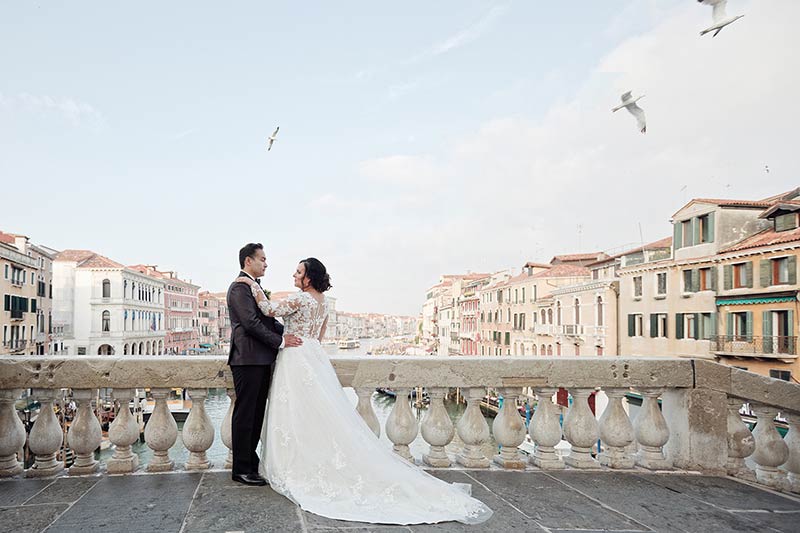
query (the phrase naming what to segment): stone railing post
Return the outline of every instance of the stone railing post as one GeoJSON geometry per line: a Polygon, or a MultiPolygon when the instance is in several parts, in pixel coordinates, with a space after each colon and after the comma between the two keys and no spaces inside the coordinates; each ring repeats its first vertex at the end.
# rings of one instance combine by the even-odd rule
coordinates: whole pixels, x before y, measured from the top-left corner
{"type": "Polygon", "coordinates": [[[634,439],[634,431],[628,415],[621,401],[628,389],[616,388],[604,390],[609,402],[599,420],[600,436],[604,448],[599,457],[601,465],[616,469],[626,469],[633,468],[635,463],[634,458],[628,451],[630,446],[634,439]]]}
{"type": "Polygon", "coordinates": [[[393,408],[386,422],[386,435],[393,444],[393,450],[402,457],[414,463],[414,459],[409,450],[409,444],[414,441],[419,431],[417,421],[411,410],[408,396],[409,392],[408,388],[396,389],[396,396],[393,408]]]}
{"type": "Polygon", "coordinates": [[[192,406],[182,429],[182,440],[186,448],[190,453],[189,458],[185,466],[185,470],[205,470],[211,466],[207,458],[207,451],[212,445],[215,433],[213,424],[205,409],[205,403],[208,393],[208,389],[190,389],[188,393],[192,401],[192,406]]]}
{"type": "Polygon", "coordinates": [[[756,477],[759,482],[777,489],[785,488],[786,480],[786,474],[777,468],[788,460],[789,454],[788,446],[781,437],[774,424],[774,420],[777,414],[777,408],[761,404],[752,404],[752,408],[757,417],[757,422],[753,434],[756,445],[752,458],[756,465],[756,477]]]}
{"type": "Polygon", "coordinates": [[[636,454],[636,464],[645,468],[653,470],[663,470],[672,468],[672,462],[667,459],[662,451],[663,446],[668,442],[670,434],[668,425],[659,407],[658,399],[663,389],[642,389],[643,403],[640,412],[636,418],[634,426],[636,438],[639,448],[636,454]]]}
{"type": "Polygon", "coordinates": [[[64,465],[55,458],[63,443],[63,436],[62,429],[53,409],[53,403],[60,395],[60,389],[33,389],[33,396],[40,401],[40,412],[30,432],[29,439],[29,448],[35,456],[35,464],[26,471],[26,477],[42,477],[54,475],[63,470],[64,465]]]}
{"type": "Polygon", "coordinates": [[[538,398],[538,403],[530,422],[528,430],[530,436],[536,445],[534,453],[528,460],[534,465],[544,470],[553,470],[565,468],[565,464],[555,452],[555,447],[562,440],[562,430],[559,419],[559,413],[551,398],[556,393],[556,388],[542,388],[535,391],[538,398]]]}
{"type": "Polygon", "coordinates": [[[782,467],[788,473],[788,478],[789,490],[796,493],[800,493],[800,414],[796,413],[787,413],[785,416],[789,425],[789,430],[784,439],[789,451],[789,457],[782,467]]]}
{"type": "Polygon", "coordinates": [[[668,388],[662,394],[662,411],[669,429],[669,439],[664,447],[664,451],[668,460],[676,467],[687,470],[698,470],[709,474],[726,475],[726,465],[728,458],[727,393],[700,387],[696,388],[668,388]]]}
{"type": "Polygon", "coordinates": [[[739,411],[743,404],[742,400],[729,396],[728,401],[727,430],[728,450],[728,459],[726,465],[727,475],[755,481],[755,473],[745,465],[744,459],[752,454],[755,449],[755,441],[751,432],[742,420],[741,416],[739,411]]]}
{"type": "Polygon", "coordinates": [[[381,431],[379,422],[372,406],[372,397],[374,392],[374,388],[364,387],[355,388],[358,399],[356,410],[357,412],[376,436],[379,437],[381,431]]]}
{"type": "Polygon", "coordinates": [[[589,408],[588,399],[593,390],[588,388],[574,388],[569,391],[573,397],[573,401],[564,420],[564,436],[571,445],[571,450],[569,455],[565,457],[565,463],[573,468],[588,469],[600,468],[600,463],[591,455],[592,449],[599,437],[599,425],[594,415],[589,408]]]}
{"type": "Polygon", "coordinates": [[[100,447],[102,436],[102,430],[99,422],[92,408],[92,400],[94,396],[94,389],[73,389],[73,398],[77,405],[77,411],[68,431],[67,438],[68,445],[75,453],[75,461],[68,471],[72,475],[84,475],[96,472],[100,465],[94,458],[94,451],[100,447]]]}
{"type": "Polygon", "coordinates": [[[229,406],[220,428],[220,432],[221,440],[228,450],[228,454],[225,460],[223,468],[227,469],[231,469],[233,460],[232,451],[232,418],[236,397],[235,389],[229,388],[225,390],[230,400],[229,406]]]}
{"type": "Polygon", "coordinates": [[[15,402],[21,393],[21,389],[0,390],[0,477],[9,477],[23,473],[23,467],[17,457],[17,452],[24,446],[26,438],[26,430],[15,410],[15,402]]]}
{"type": "Polygon", "coordinates": [[[466,389],[467,408],[456,424],[456,428],[460,439],[464,443],[464,447],[457,457],[457,463],[469,468],[488,468],[490,461],[484,454],[481,447],[490,437],[489,427],[480,410],[479,404],[484,395],[485,389],[473,387],[466,389]]]}
{"type": "Polygon", "coordinates": [[[135,471],[139,464],[138,455],[132,452],[132,446],[139,438],[139,425],[130,410],[130,402],[135,392],[131,389],[113,389],[113,395],[119,404],[117,415],[109,427],[108,434],[109,440],[114,446],[114,454],[107,462],[107,472],[113,474],[131,473],[135,471]]]}
{"type": "Polygon", "coordinates": [[[501,446],[500,452],[494,456],[493,461],[507,469],[525,469],[525,461],[517,447],[525,440],[526,430],[524,420],[519,414],[516,407],[516,400],[520,392],[513,388],[504,388],[500,391],[503,395],[503,405],[493,422],[492,429],[497,444],[501,446]]]}
{"type": "Polygon", "coordinates": [[[430,446],[430,450],[427,454],[423,454],[423,463],[433,467],[449,467],[451,462],[445,450],[445,446],[451,442],[455,433],[454,426],[444,406],[443,399],[448,389],[437,387],[429,389],[430,403],[426,414],[421,425],[421,433],[423,438],[430,446]]]}
{"type": "Polygon", "coordinates": [[[155,401],[154,409],[145,427],[145,440],[148,446],[153,450],[154,454],[147,466],[147,472],[158,472],[169,471],[173,469],[174,463],[169,456],[169,450],[175,443],[177,439],[177,424],[167,405],[166,399],[171,389],[165,388],[153,388],[151,393],[155,401]]]}

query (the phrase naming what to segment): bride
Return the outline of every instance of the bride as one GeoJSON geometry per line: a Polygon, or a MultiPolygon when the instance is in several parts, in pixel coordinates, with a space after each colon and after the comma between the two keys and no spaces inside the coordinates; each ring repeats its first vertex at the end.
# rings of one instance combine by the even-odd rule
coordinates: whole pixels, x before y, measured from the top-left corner
{"type": "Polygon", "coordinates": [[[285,331],[304,338],[301,346],[281,349],[276,361],[262,437],[262,473],[273,489],[299,505],[303,510],[334,519],[387,524],[415,524],[457,521],[467,524],[477,524],[489,519],[493,513],[487,506],[467,494],[468,485],[447,483],[434,477],[403,459],[379,441],[357,413],[346,395],[328,358],[320,343],[327,325],[328,305],[323,293],[331,287],[329,277],[323,264],[314,257],[300,262],[293,276],[295,285],[300,291],[279,302],[271,302],[251,278],[241,277],[236,281],[249,284],[263,314],[284,318],[285,331]]]}

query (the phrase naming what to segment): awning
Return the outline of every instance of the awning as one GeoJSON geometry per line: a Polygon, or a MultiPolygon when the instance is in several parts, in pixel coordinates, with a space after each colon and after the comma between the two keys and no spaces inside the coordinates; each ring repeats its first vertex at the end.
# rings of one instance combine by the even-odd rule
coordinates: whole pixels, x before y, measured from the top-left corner
{"type": "Polygon", "coordinates": [[[798,301],[795,296],[778,296],[774,297],[749,297],[731,298],[719,299],[716,303],[717,306],[730,305],[740,305],[763,304],[790,302],[798,301]]]}
{"type": "Polygon", "coordinates": [[[200,342],[199,347],[204,348],[212,348],[213,346],[213,344],[205,343],[201,343],[200,342]]]}

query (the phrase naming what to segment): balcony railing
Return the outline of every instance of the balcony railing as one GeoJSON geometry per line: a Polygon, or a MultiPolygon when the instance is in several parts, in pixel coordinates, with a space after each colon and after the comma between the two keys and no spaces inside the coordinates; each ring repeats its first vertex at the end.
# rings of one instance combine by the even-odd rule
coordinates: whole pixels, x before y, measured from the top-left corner
{"type": "Polygon", "coordinates": [[[561,331],[563,335],[570,336],[580,336],[584,334],[584,326],[579,324],[567,324],[561,326],[561,331]]]}
{"type": "Polygon", "coordinates": [[[11,280],[10,278],[10,283],[12,286],[21,287],[25,284],[24,283],[21,279],[16,278],[12,278],[11,280]]]}
{"type": "MultiPolygon", "coordinates": [[[[355,408],[375,435],[386,434],[400,457],[413,459],[408,446],[420,432],[429,449],[420,459],[424,464],[443,469],[454,465],[446,450],[457,431],[463,447],[454,462],[469,469],[488,469],[491,464],[506,470],[529,469],[528,462],[542,470],[570,468],[587,471],[641,468],[655,470],[677,468],[743,477],[778,489],[800,492],[800,442],[800,386],[703,360],[672,358],[434,357],[366,356],[331,359],[343,387],[354,387],[359,400],[355,408]],[[491,426],[500,452],[486,456],[489,427],[479,408],[488,386],[507,398],[491,426]],[[371,406],[375,388],[392,386],[397,398],[383,428],[371,406]],[[442,401],[449,388],[458,387],[468,406],[454,426],[442,401]],[[431,403],[420,424],[409,406],[408,393],[414,387],[426,387],[431,403]],[[631,421],[622,400],[633,389],[644,399],[637,416],[631,421]],[[527,429],[512,398],[526,397],[536,410],[527,429]],[[600,388],[608,401],[599,421],[591,411],[589,396],[600,388]],[[738,414],[744,403],[748,403],[758,419],[752,434],[738,414]],[[573,400],[564,411],[553,400],[559,388],[567,389],[573,400]],[[780,411],[791,433],[783,440],[773,422],[780,411]],[[518,452],[528,433],[536,447],[528,459],[518,452]],[[563,457],[554,449],[565,438],[570,452],[563,457]]],[[[0,357],[0,461],[0,476],[13,476],[24,472],[15,455],[27,441],[36,458],[26,477],[55,476],[64,466],[54,458],[62,444],[62,429],[54,414],[53,403],[69,387],[79,407],[66,439],[76,456],[71,475],[103,472],[93,452],[101,445],[101,431],[91,406],[99,388],[111,388],[121,407],[108,433],[115,450],[104,471],[112,475],[137,471],[139,458],[131,449],[141,430],[127,407],[137,388],[150,387],[156,406],[144,430],[147,444],[154,452],[147,471],[171,471],[176,467],[168,452],[177,441],[178,427],[165,402],[172,387],[186,388],[193,402],[180,440],[190,453],[185,470],[210,469],[206,454],[217,432],[204,407],[209,388],[226,388],[232,401],[220,431],[223,443],[230,449],[230,415],[236,398],[225,356],[87,357],[29,357],[0,357]],[[15,400],[29,387],[42,408],[28,437],[14,410],[15,400]]]]}
{"type": "Polygon", "coordinates": [[[12,351],[17,351],[24,350],[27,344],[28,340],[13,339],[9,341],[3,342],[3,347],[8,350],[12,351]]]}
{"type": "Polygon", "coordinates": [[[711,350],[719,355],[725,355],[766,358],[796,358],[798,354],[797,336],[757,336],[735,335],[725,335],[723,336],[714,336],[710,338],[712,342],[711,350]]]}
{"type": "Polygon", "coordinates": [[[19,309],[12,309],[10,312],[12,321],[13,320],[22,320],[24,317],[24,311],[23,311],[19,309]]]}
{"type": "Polygon", "coordinates": [[[556,326],[549,324],[535,324],[531,329],[534,334],[539,335],[551,335],[555,334],[556,326]]]}

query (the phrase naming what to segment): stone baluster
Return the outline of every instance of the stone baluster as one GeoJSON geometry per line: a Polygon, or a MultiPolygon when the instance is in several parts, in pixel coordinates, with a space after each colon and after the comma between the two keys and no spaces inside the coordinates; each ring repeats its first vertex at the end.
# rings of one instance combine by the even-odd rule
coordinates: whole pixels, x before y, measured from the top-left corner
{"type": "Polygon", "coordinates": [[[753,434],[756,445],[752,458],[756,465],[756,477],[759,482],[772,487],[780,489],[785,487],[786,479],[785,473],[777,468],[789,459],[789,452],[787,444],[781,437],[774,424],[774,420],[777,414],[777,408],[761,404],[753,404],[752,408],[757,417],[757,422],[753,434]]]}
{"type": "Polygon", "coordinates": [[[192,403],[191,409],[182,429],[182,438],[184,445],[190,453],[189,458],[185,466],[186,470],[207,470],[211,465],[207,458],[207,451],[212,445],[215,431],[212,422],[205,409],[205,403],[208,393],[208,389],[189,389],[189,393],[192,403]]]}
{"type": "Polygon", "coordinates": [[[796,413],[787,413],[785,416],[789,425],[789,430],[784,439],[784,441],[788,447],[789,457],[782,467],[788,474],[788,480],[789,490],[796,493],[800,493],[800,414],[796,413]]]}
{"type": "Polygon", "coordinates": [[[501,392],[504,398],[503,405],[493,422],[492,431],[496,441],[501,447],[499,452],[492,460],[506,469],[525,469],[525,460],[517,447],[525,440],[526,430],[524,420],[517,411],[516,400],[519,394],[519,390],[514,388],[503,388],[501,392]]]}
{"type": "Polygon", "coordinates": [[[230,400],[229,407],[223,420],[220,430],[221,439],[223,443],[228,449],[228,453],[224,463],[224,469],[231,469],[233,460],[232,449],[232,422],[233,410],[235,405],[236,397],[235,389],[229,388],[226,392],[230,400]]]}
{"type": "Polygon", "coordinates": [[[627,389],[617,388],[612,388],[604,391],[608,399],[608,403],[599,420],[600,436],[603,446],[603,450],[599,456],[601,465],[616,469],[626,469],[633,468],[635,464],[634,456],[630,453],[630,446],[634,439],[634,431],[628,415],[624,408],[622,401],[627,389]]]}
{"type": "Polygon", "coordinates": [[[571,450],[569,455],[565,457],[565,463],[573,468],[587,469],[600,468],[600,463],[590,454],[599,437],[599,425],[588,404],[588,399],[593,390],[588,388],[576,388],[569,391],[573,398],[571,405],[564,420],[564,437],[571,445],[571,450]]]}
{"type": "Polygon", "coordinates": [[[147,472],[161,472],[173,470],[174,463],[169,456],[169,450],[175,443],[178,435],[176,422],[168,407],[166,400],[171,390],[167,388],[155,388],[150,391],[155,401],[155,407],[145,427],[145,439],[148,446],[153,450],[154,454],[147,466],[147,472]]]}
{"type": "Polygon", "coordinates": [[[72,475],[84,475],[96,472],[99,468],[99,464],[94,458],[94,451],[100,447],[102,436],[102,430],[99,422],[92,408],[92,400],[95,394],[94,389],[73,389],[73,398],[77,405],[77,411],[68,431],[67,440],[69,446],[75,454],[75,461],[68,471],[72,475]]]}
{"type": "Polygon", "coordinates": [[[552,401],[552,396],[556,393],[556,388],[543,388],[535,391],[538,399],[538,403],[530,422],[528,430],[530,436],[536,445],[534,453],[528,461],[543,470],[553,470],[565,468],[565,464],[554,450],[561,440],[562,436],[562,430],[560,422],[560,417],[557,406],[552,401]]]}
{"type": "Polygon", "coordinates": [[[408,397],[409,389],[407,388],[396,389],[396,397],[394,405],[386,423],[386,435],[393,444],[393,450],[402,457],[414,463],[414,459],[409,450],[409,444],[414,441],[418,433],[418,426],[417,421],[411,410],[408,397]]]}
{"type": "Polygon", "coordinates": [[[372,397],[374,392],[374,388],[364,387],[360,387],[355,390],[358,397],[356,409],[357,412],[376,436],[379,437],[381,431],[379,422],[372,406],[372,397]]]}
{"type": "Polygon", "coordinates": [[[458,463],[468,468],[488,468],[490,462],[483,452],[481,447],[490,437],[489,427],[480,410],[479,404],[484,395],[485,389],[472,387],[466,390],[467,408],[458,421],[456,427],[459,437],[465,446],[457,456],[458,463]]]}
{"type": "Polygon", "coordinates": [[[26,431],[15,409],[15,402],[21,393],[21,389],[2,389],[0,393],[0,477],[9,477],[22,473],[23,468],[17,457],[17,453],[24,445],[26,438],[26,431]]]}
{"type": "Polygon", "coordinates": [[[29,448],[35,456],[35,464],[25,472],[26,477],[42,477],[54,475],[63,470],[64,465],[55,458],[63,443],[63,436],[62,429],[53,409],[53,403],[60,395],[60,389],[33,389],[33,396],[39,400],[40,406],[40,412],[29,434],[29,448]]]}
{"type": "Polygon", "coordinates": [[[740,399],[729,397],[727,401],[728,408],[727,419],[727,457],[726,470],[728,475],[750,480],[755,482],[755,473],[745,465],[744,459],[752,454],[755,449],[755,441],[751,432],[742,419],[739,411],[743,403],[740,399]]]}
{"type": "Polygon", "coordinates": [[[139,438],[139,425],[130,410],[130,402],[135,392],[131,389],[114,389],[113,394],[119,405],[117,415],[109,427],[108,434],[109,440],[115,446],[112,458],[107,461],[107,471],[111,474],[133,473],[139,465],[138,455],[132,452],[132,446],[139,438]]]}
{"type": "Polygon", "coordinates": [[[430,446],[430,450],[427,454],[423,454],[423,463],[433,467],[449,467],[451,462],[445,450],[445,446],[451,442],[455,433],[454,426],[444,406],[443,399],[448,389],[438,387],[429,389],[430,399],[430,404],[421,425],[421,433],[424,439],[430,446]]]}
{"type": "Polygon", "coordinates": [[[636,455],[636,464],[645,468],[653,470],[666,470],[672,468],[672,461],[667,459],[663,452],[663,447],[669,440],[669,428],[658,404],[658,399],[663,389],[642,389],[641,393],[643,397],[641,411],[637,416],[634,424],[636,439],[640,447],[636,455]]]}

